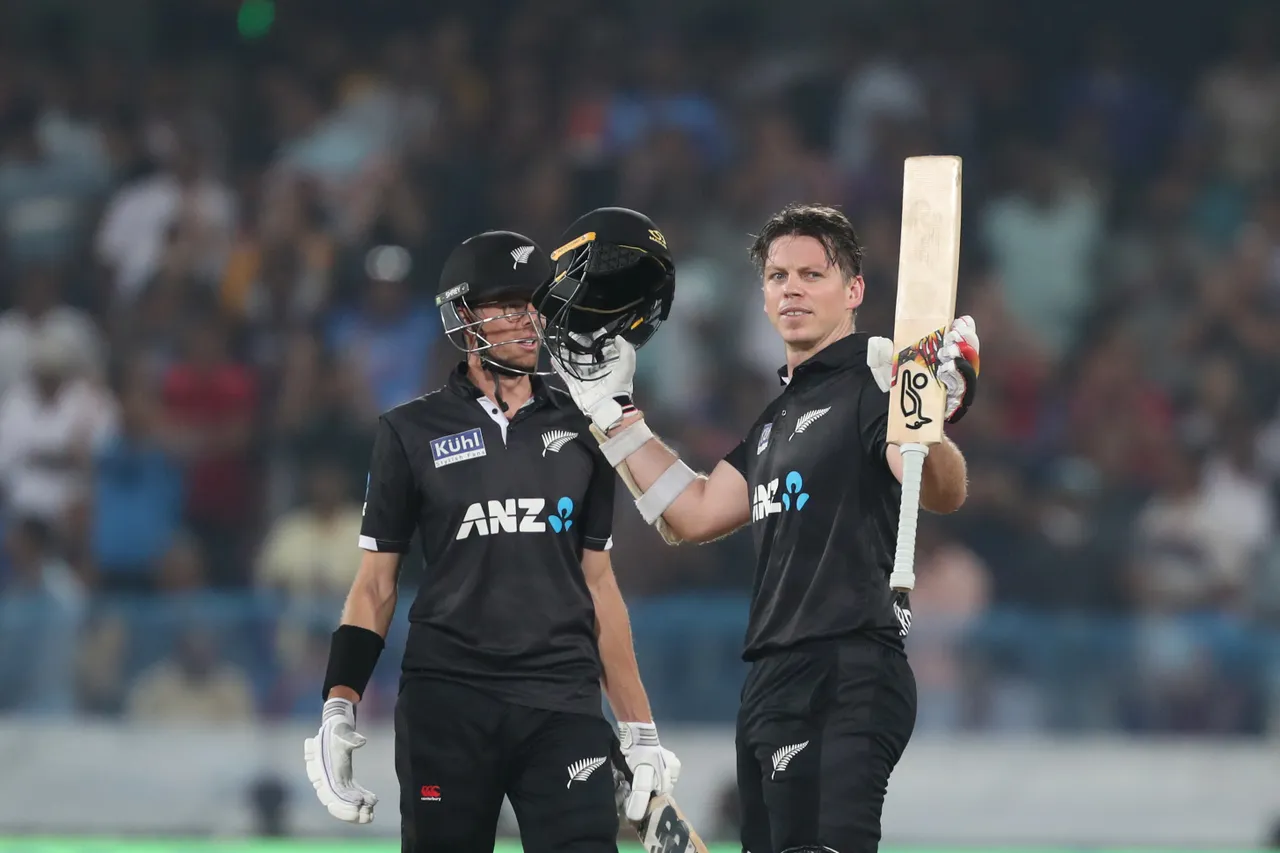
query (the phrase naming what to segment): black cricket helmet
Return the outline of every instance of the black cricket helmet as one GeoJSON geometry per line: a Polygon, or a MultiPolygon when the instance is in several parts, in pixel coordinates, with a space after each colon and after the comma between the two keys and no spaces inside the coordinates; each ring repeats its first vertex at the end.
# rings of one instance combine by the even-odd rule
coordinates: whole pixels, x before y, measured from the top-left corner
{"type": "Polygon", "coordinates": [[[490,352],[495,346],[516,343],[539,343],[539,316],[528,307],[536,291],[551,279],[551,264],[547,254],[530,238],[511,231],[489,231],[469,238],[453,250],[443,267],[435,303],[440,312],[445,333],[455,347],[467,354],[479,354],[486,364],[509,373],[534,374],[536,369],[518,367],[496,357],[490,352]],[[485,336],[484,325],[497,320],[512,320],[526,317],[531,321],[528,337],[494,343],[485,336]],[[522,308],[482,319],[477,317],[475,309],[483,305],[521,303],[522,308]]]}
{"type": "Polygon", "coordinates": [[[597,208],[578,219],[564,234],[561,247],[551,254],[554,275],[534,296],[533,304],[544,319],[541,328],[544,349],[562,368],[579,379],[600,378],[611,359],[603,351],[614,337],[621,337],[637,349],[646,343],[669,313],[675,290],[674,263],[665,237],[647,216],[624,207],[597,208]]]}

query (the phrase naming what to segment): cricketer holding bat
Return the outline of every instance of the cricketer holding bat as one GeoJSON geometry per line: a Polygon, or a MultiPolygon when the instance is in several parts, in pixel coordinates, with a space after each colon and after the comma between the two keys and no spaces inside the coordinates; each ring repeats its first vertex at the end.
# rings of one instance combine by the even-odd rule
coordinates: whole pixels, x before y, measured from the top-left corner
{"type": "MultiPolygon", "coordinates": [[[[744,657],[750,664],[737,723],[737,767],[743,849],[752,853],[876,851],[881,835],[881,812],[888,781],[914,730],[917,688],[902,642],[911,621],[908,594],[891,592],[888,580],[894,561],[902,475],[902,455],[885,440],[894,350],[891,341],[855,332],[855,314],[863,299],[862,252],[853,228],[843,213],[821,206],[791,206],[767,221],[750,252],[763,277],[764,309],[783,340],[787,363],[778,371],[783,388],[740,442],[708,476],[696,474],[652,434],[631,400],[635,353],[625,339],[610,343],[606,370],[586,377],[561,368],[570,392],[601,436],[604,455],[637,487],[639,511],[671,541],[709,542],[751,523],[757,561],[744,657]]],[[[978,341],[973,321],[965,316],[952,324],[940,346],[918,348],[947,389],[946,419],[952,423],[963,415],[975,391],[978,341]]],[[[924,463],[922,506],[944,514],[960,507],[966,496],[965,463],[949,439],[935,447],[924,463]]]]}
{"type": "Polygon", "coordinates": [[[443,269],[436,301],[449,339],[466,354],[443,388],[386,411],[378,421],[359,545],[364,555],[333,640],[324,687],[323,724],[305,748],[307,771],[321,801],[334,816],[353,823],[369,823],[377,798],[352,778],[352,752],[366,741],[356,730],[355,708],[374,670],[395,608],[399,565],[416,531],[426,558],[425,574],[412,607],[394,722],[402,843],[404,853],[491,853],[504,796],[512,802],[526,852],[617,853],[618,807],[611,755],[619,744],[602,710],[602,686],[619,721],[622,751],[633,775],[626,814],[640,819],[652,795],[672,790],[680,762],[661,746],[637,668],[628,619],[610,562],[615,477],[582,415],[562,392],[553,392],[537,369],[540,339],[529,297],[552,273],[548,255],[523,235],[498,230],[473,237],[454,250],[443,269]]]}

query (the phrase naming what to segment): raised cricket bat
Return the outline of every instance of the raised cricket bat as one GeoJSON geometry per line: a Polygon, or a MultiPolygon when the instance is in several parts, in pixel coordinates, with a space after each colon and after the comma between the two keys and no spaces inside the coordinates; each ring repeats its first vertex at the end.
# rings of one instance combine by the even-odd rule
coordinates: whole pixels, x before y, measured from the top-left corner
{"type": "Polygon", "coordinates": [[[899,446],[904,460],[897,547],[890,585],[893,590],[913,590],[916,535],[923,465],[930,448],[942,440],[946,398],[945,388],[937,379],[933,357],[954,317],[958,280],[961,220],[962,161],[957,156],[916,156],[904,160],[902,220],[894,336],[895,358],[886,441],[899,446]]]}

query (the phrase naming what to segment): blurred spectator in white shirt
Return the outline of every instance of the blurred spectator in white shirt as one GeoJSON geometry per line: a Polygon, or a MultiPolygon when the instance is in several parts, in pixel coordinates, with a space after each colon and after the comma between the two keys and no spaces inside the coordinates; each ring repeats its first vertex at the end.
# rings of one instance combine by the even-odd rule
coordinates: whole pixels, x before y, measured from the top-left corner
{"type": "Polygon", "coordinates": [[[0,314],[0,396],[29,374],[29,360],[34,338],[47,329],[72,348],[77,369],[92,377],[100,376],[105,364],[106,350],[98,328],[86,313],[61,301],[61,279],[55,269],[31,267],[18,280],[16,306],[0,314]]]}
{"type": "Polygon", "coordinates": [[[130,304],[157,273],[171,251],[183,256],[190,272],[211,285],[220,277],[235,236],[236,206],[232,191],[212,173],[204,155],[190,143],[179,148],[173,157],[171,166],[123,186],[108,203],[96,239],[97,256],[114,274],[114,300],[130,304]]]}
{"type": "Polygon", "coordinates": [[[115,399],[107,392],[75,371],[75,346],[56,330],[46,330],[35,339],[30,356],[31,377],[16,384],[0,400],[0,477],[9,511],[38,518],[60,530],[74,506],[86,499],[93,455],[116,433],[119,415],[115,399]]]}

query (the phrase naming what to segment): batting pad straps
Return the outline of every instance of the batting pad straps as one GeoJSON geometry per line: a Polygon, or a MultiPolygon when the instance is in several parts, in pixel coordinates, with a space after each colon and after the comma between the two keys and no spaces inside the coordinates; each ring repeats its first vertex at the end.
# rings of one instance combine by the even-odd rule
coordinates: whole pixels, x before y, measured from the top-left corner
{"type": "Polygon", "coordinates": [[[643,419],[641,419],[627,427],[614,436],[601,443],[601,450],[611,467],[615,468],[647,442],[655,437],[643,419]]]}
{"type": "Polygon", "coordinates": [[[636,505],[645,521],[651,525],[660,517],[689,485],[699,477],[682,461],[677,458],[638,499],[636,505]]]}

